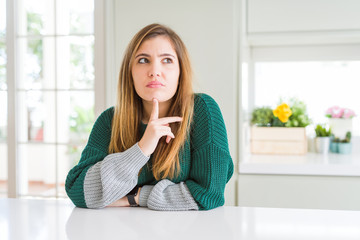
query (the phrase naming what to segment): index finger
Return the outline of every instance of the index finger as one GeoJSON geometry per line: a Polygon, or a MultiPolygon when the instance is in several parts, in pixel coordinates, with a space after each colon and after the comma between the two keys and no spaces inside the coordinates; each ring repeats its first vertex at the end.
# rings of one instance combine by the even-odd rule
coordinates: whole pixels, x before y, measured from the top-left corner
{"type": "Polygon", "coordinates": [[[182,117],[178,117],[176,116],[174,117],[166,117],[158,119],[157,119],[156,123],[163,125],[176,122],[180,122],[184,119],[182,117]]]}
{"type": "Polygon", "coordinates": [[[153,104],[152,111],[150,116],[150,120],[154,120],[158,119],[159,111],[158,100],[154,98],[153,100],[153,104]]]}

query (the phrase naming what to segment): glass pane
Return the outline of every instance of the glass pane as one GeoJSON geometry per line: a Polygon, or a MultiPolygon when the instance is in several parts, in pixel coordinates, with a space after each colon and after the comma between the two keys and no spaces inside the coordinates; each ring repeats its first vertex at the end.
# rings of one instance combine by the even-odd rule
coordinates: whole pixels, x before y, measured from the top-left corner
{"type": "Polygon", "coordinates": [[[0,101],[1,105],[0,110],[0,143],[6,142],[7,138],[7,92],[5,91],[0,91],[0,101]]]}
{"type": "MultiPolygon", "coordinates": [[[[328,61],[324,62],[259,62],[255,64],[255,106],[270,106],[275,107],[281,97],[285,98],[296,97],[306,103],[309,116],[313,121],[313,123],[325,123],[329,120],[325,116],[326,110],[333,106],[338,106],[353,109],[358,116],[360,113],[360,96],[358,93],[358,84],[360,77],[360,61],[328,61]]],[[[353,135],[360,135],[360,118],[356,116],[353,120],[353,135]]]]}
{"type": "Polygon", "coordinates": [[[60,1],[57,1],[57,28],[58,34],[92,34],[94,31],[94,0],[78,0],[74,1],[68,0],[64,0],[60,1]]]}
{"type": "Polygon", "coordinates": [[[6,0],[0,0],[0,38],[4,37],[6,32],[6,0]]]}
{"type": "Polygon", "coordinates": [[[58,93],[58,114],[57,112],[58,120],[58,142],[63,143],[69,143],[69,142],[77,144],[82,143],[86,143],[93,125],[94,123],[94,91],[64,91],[58,93]]]}
{"type": "Polygon", "coordinates": [[[85,145],[79,145],[74,144],[70,145],[59,145],[58,148],[58,186],[59,191],[58,196],[63,197],[67,196],[66,194],[65,187],[65,183],[66,177],[70,169],[76,165],[80,159],[81,154],[83,150],[85,147],[85,145]]]}
{"type": "Polygon", "coordinates": [[[8,179],[7,170],[8,170],[7,167],[7,146],[6,142],[0,141],[0,198],[5,197],[7,197],[7,177],[8,179]]]}
{"type": "Polygon", "coordinates": [[[55,196],[56,176],[55,168],[56,170],[55,161],[56,153],[55,149],[55,145],[47,144],[19,144],[18,152],[19,156],[19,169],[18,173],[19,179],[19,189],[20,195],[45,196],[55,196]]]}
{"type": "Polygon", "coordinates": [[[58,68],[57,75],[57,84],[58,88],[65,89],[94,89],[94,67],[93,62],[94,54],[93,49],[94,43],[94,39],[93,35],[88,37],[67,37],[59,38],[57,44],[57,64],[58,68]]]}
{"type": "Polygon", "coordinates": [[[37,35],[54,34],[54,0],[23,0],[21,1],[17,1],[18,17],[18,27],[19,35],[37,35]]]}
{"type": "Polygon", "coordinates": [[[19,100],[18,107],[18,114],[19,142],[42,142],[55,143],[55,133],[56,129],[55,122],[55,93],[51,91],[45,92],[34,90],[30,91],[22,91],[18,93],[19,100]]]}
{"type": "Polygon", "coordinates": [[[19,39],[19,56],[17,60],[18,69],[17,73],[19,78],[19,89],[53,89],[55,85],[54,83],[55,61],[55,42],[54,38],[44,38],[34,39],[28,40],[30,39],[19,39]]]}
{"type": "Polygon", "coordinates": [[[6,197],[7,195],[7,141],[6,143],[7,137],[7,92],[1,91],[0,92],[0,101],[3,107],[0,108],[0,198],[2,197],[6,197]]]}
{"type": "Polygon", "coordinates": [[[0,40],[0,92],[1,90],[5,90],[7,89],[6,78],[6,51],[5,42],[0,40]]]}

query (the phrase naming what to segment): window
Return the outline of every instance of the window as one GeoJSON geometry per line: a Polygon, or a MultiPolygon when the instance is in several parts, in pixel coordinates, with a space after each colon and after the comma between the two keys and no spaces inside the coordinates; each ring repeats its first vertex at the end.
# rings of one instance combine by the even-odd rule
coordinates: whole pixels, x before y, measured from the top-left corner
{"type": "MultiPolygon", "coordinates": [[[[308,113],[314,124],[321,123],[327,123],[328,119],[325,116],[325,111],[329,108],[336,105],[352,109],[360,115],[360,98],[357,92],[357,85],[360,78],[360,61],[290,61],[285,62],[256,62],[254,67],[255,93],[255,106],[270,106],[274,109],[279,102],[280,97],[287,99],[295,97],[305,102],[308,113]]],[[[353,118],[353,135],[360,136],[360,118],[353,118]]]]}
{"type": "Polygon", "coordinates": [[[0,110],[0,197],[6,196],[7,188],[7,95],[6,72],[6,44],[5,46],[6,40],[6,0],[0,0],[0,101],[1,105],[0,110]]]}
{"type": "MultiPolygon", "coordinates": [[[[245,162],[250,157],[250,135],[249,124],[252,110],[257,107],[268,106],[274,109],[281,99],[288,100],[294,97],[304,102],[307,107],[307,111],[312,123],[307,129],[309,153],[315,153],[315,145],[314,141],[315,133],[314,128],[316,124],[329,123],[329,119],[325,117],[326,110],[333,106],[352,109],[358,116],[360,112],[359,98],[357,92],[357,85],[360,74],[360,54],[358,44],[326,44],[320,45],[302,44],[302,45],[280,42],[271,46],[255,45],[248,48],[249,52],[243,64],[242,89],[242,108],[246,116],[243,121],[243,134],[241,138],[242,158],[245,162]]],[[[354,158],[360,154],[360,118],[355,116],[352,120],[352,157],[354,158]]],[[[348,155],[330,156],[346,158],[348,155]]],[[[305,33],[301,39],[308,39],[305,33]]]]}
{"type": "MultiPolygon", "coordinates": [[[[16,99],[16,108],[8,110],[15,116],[17,133],[14,150],[17,154],[17,167],[15,171],[18,183],[17,195],[23,196],[60,197],[66,196],[64,186],[67,173],[79,160],[94,121],[95,92],[94,49],[94,0],[63,1],[51,0],[19,0],[14,3],[16,20],[14,43],[14,47],[16,54],[14,63],[15,79],[15,90],[8,93],[16,99]]],[[[0,37],[0,91],[7,85],[3,79],[1,34],[0,37]]],[[[1,135],[2,129],[6,127],[6,123],[1,117],[6,114],[1,112],[0,121],[0,143],[6,141],[6,136],[1,135]]],[[[3,178],[2,167],[4,163],[0,162],[1,166],[0,177],[0,188],[3,178]]],[[[0,92],[1,100],[8,98],[0,92]]],[[[13,78],[6,81],[14,81],[13,78]]]]}

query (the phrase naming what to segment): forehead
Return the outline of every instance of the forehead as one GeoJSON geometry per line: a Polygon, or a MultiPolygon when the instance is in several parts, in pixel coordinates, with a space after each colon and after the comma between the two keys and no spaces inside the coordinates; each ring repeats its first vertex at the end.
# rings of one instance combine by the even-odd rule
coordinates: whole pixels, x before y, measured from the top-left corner
{"type": "Polygon", "coordinates": [[[158,53],[156,54],[165,53],[171,53],[176,54],[176,52],[172,42],[167,36],[157,36],[146,40],[141,44],[137,52],[138,53],[144,52],[149,53],[158,53]]]}

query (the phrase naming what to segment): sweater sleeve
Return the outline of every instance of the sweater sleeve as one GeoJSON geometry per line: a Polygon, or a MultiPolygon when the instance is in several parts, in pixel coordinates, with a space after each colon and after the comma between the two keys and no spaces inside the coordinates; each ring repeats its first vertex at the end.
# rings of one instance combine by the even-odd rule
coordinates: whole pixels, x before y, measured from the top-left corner
{"type": "Polygon", "coordinates": [[[139,199],[139,205],[143,207],[148,207],[149,209],[163,211],[175,211],[194,210],[198,210],[198,206],[185,183],[183,182],[176,184],[167,179],[163,179],[154,186],[150,185],[146,185],[141,188],[139,199]]]}
{"type": "Polygon", "coordinates": [[[86,173],[84,181],[84,195],[87,208],[102,208],[125,196],[128,193],[137,185],[138,179],[138,172],[146,163],[149,159],[149,157],[143,154],[137,143],[134,146],[123,152],[111,154],[108,155],[101,161],[92,166],[86,173]]]}
{"type": "Polygon", "coordinates": [[[113,115],[112,113],[113,109],[111,108],[103,112],[96,121],[91,132],[87,145],[81,155],[79,163],[70,170],[66,179],[65,188],[69,197],[76,206],[80,207],[99,208],[107,205],[130,192],[137,182],[137,174],[139,169],[148,161],[148,157],[143,154],[137,144],[122,153],[108,154],[108,148],[111,136],[111,123],[113,115]]]}
{"type": "Polygon", "coordinates": [[[220,109],[216,102],[209,95],[201,94],[195,100],[193,126],[191,137],[192,147],[190,177],[185,182],[191,194],[199,206],[199,210],[209,210],[224,205],[225,200],[224,196],[225,186],[230,179],[233,173],[233,162],[229,152],[226,128],[220,109]]]}
{"type": "Polygon", "coordinates": [[[91,131],[87,144],[82,152],[81,157],[77,165],[74,166],[69,172],[66,179],[65,187],[67,194],[74,204],[79,207],[87,207],[85,201],[83,185],[84,185],[84,179],[88,169],[98,162],[104,159],[108,154],[108,148],[111,136],[111,124],[113,113],[113,109],[109,108],[100,115],[97,119],[91,131]]]}
{"type": "Polygon", "coordinates": [[[144,166],[150,157],[145,156],[137,144],[123,152],[111,154],[108,154],[108,148],[111,137],[111,123],[113,115],[113,109],[109,108],[100,115],[96,121],[91,131],[87,145],[81,155],[79,163],[70,170],[66,179],[65,188],[69,197],[77,207],[98,208],[104,207],[121,198],[131,191],[137,183],[139,170],[144,166]]]}

